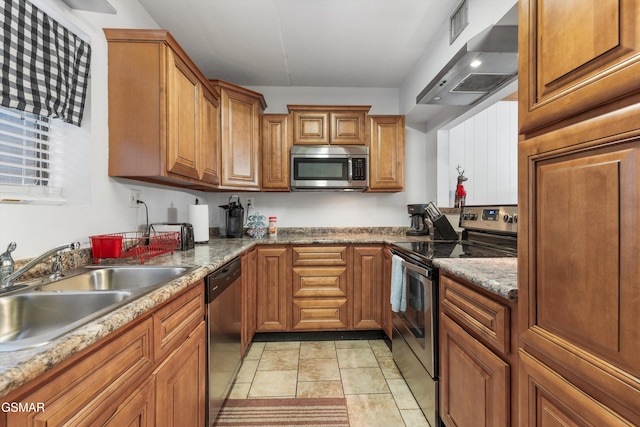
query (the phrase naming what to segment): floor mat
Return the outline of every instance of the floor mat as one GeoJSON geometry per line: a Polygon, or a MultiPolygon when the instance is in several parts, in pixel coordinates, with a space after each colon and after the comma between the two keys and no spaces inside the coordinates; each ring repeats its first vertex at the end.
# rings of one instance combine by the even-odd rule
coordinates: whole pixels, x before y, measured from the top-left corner
{"type": "Polygon", "coordinates": [[[221,410],[214,426],[303,426],[307,427],[318,426],[349,427],[346,399],[342,398],[284,398],[282,399],[228,399],[221,410]]]}

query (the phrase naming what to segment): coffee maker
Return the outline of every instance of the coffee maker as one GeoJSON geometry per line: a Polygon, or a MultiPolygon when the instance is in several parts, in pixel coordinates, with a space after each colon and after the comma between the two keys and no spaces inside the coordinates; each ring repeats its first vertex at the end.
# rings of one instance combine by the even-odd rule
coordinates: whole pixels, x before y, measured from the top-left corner
{"type": "Polygon", "coordinates": [[[429,235],[429,228],[425,222],[426,218],[426,212],[427,204],[408,204],[407,208],[411,221],[410,230],[407,230],[406,235],[413,236],[422,236],[429,235]]]}
{"type": "Polygon", "coordinates": [[[239,200],[239,196],[233,194],[229,199],[228,204],[219,206],[225,210],[226,218],[225,216],[226,234],[226,238],[241,238],[243,235],[244,227],[244,209],[239,200]]]}

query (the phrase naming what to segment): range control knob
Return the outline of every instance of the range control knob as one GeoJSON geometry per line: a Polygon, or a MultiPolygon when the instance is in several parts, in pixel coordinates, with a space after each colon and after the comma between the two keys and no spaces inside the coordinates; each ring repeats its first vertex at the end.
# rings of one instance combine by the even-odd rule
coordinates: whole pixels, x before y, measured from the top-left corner
{"type": "Polygon", "coordinates": [[[515,214],[513,216],[513,222],[516,223],[518,222],[518,216],[519,215],[515,214]]]}
{"type": "Polygon", "coordinates": [[[477,214],[473,213],[469,213],[471,214],[467,214],[469,215],[469,219],[472,220],[477,220],[477,214]]]}
{"type": "Polygon", "coordinates": [[[503,221],[507,223],[513,223],[514,221],[514,217],[513,215],[505,214],[503,217],[503,221]]]}

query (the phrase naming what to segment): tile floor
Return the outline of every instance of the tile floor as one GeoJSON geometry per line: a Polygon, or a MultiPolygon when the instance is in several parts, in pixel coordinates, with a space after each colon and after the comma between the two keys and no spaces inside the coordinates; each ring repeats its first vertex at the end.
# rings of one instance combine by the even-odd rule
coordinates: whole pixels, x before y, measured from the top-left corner
{"type": "Polygon", "coordinates": [[[345,340],[334,341],[254,342],[245,358],[229,397],[235,399],[258,398],[271,398],[346,397],[350,422],[352,427],[399,426],[429,426],[393,360],[391,352],[384,340],[345,340]]]}

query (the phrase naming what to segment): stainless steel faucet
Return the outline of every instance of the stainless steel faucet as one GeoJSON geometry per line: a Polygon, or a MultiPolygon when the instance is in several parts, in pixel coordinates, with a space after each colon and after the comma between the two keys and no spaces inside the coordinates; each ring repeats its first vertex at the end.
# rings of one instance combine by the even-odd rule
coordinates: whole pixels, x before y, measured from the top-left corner
{"type": "Polygon", "coordinates": [[[0,254],[0,289],[5,289],[11,286],[14,281],[25,274],[34,267],[53,255],[55,255],[54,260],[54,272],[59,274],[61,269],[59,253],[65,250],[75,250],[80,247],[80,243],[76,242],[68,243],[58,246],[47,251],[41,255],[33,259],[17,271],[14,272],[14,261],[10,253],[17,247],[16,242],[11,242],[4,253],[0,254]]]}

